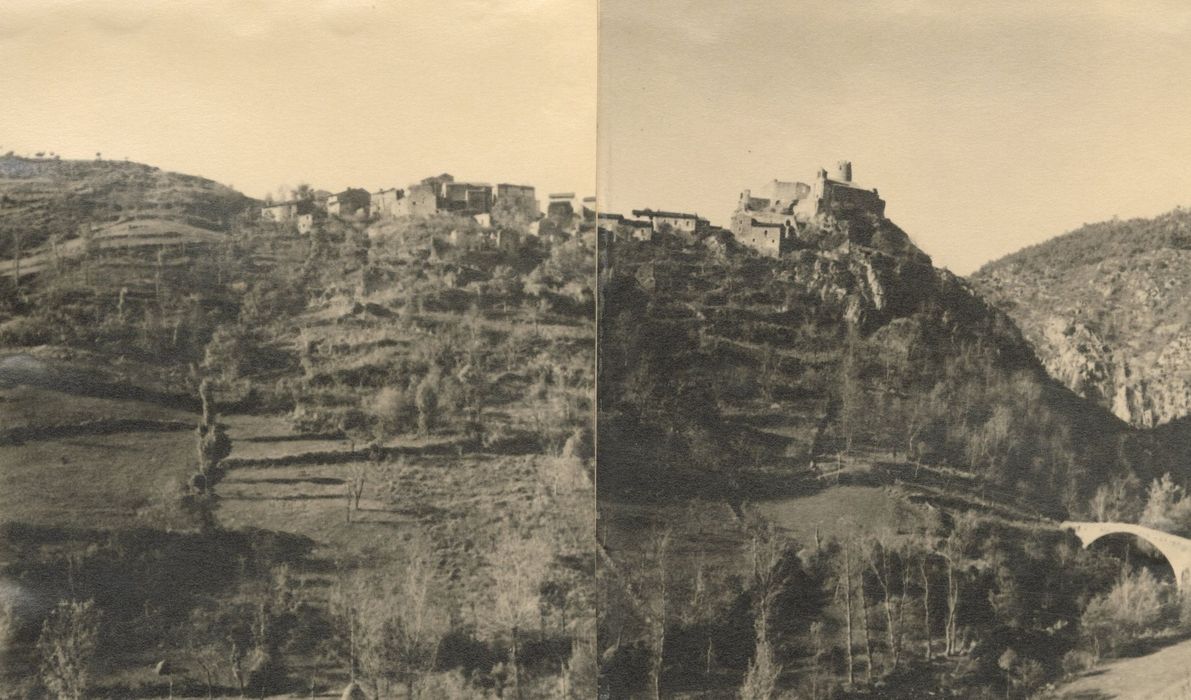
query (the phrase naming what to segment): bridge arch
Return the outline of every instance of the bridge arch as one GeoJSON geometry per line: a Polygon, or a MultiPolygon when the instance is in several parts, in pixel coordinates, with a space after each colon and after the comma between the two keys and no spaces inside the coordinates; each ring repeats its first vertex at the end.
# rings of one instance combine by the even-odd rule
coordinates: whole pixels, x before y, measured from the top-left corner
{"type": "Polygon", "coordinates": [[[1150,544],[1164,556],[1173,569],[1178,587],[1182,590],[1191,589],[1191,540],[1158,530],[1130,523],[1112,522],[1068,522],[1061,523],[1062,528],[1072,530],[1086,549],[1095,542],[1105,537],[1118,534],[1132,535],[1150,544]]]}

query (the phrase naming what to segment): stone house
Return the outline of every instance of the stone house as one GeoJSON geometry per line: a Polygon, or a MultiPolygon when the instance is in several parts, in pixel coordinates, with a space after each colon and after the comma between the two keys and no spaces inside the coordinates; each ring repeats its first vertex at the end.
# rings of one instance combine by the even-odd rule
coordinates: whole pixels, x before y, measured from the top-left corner
{"type": "Polygon", "coordinates": [[[486,183],[457,182],[449,173],[437,176],[428,178],[403,190],[399,189],[380,190],[372,195],[371,209],[380,217],[401,217],[428,216],[441,212],[448,212],[463,216],[487,215],[491,212],[493,203],[503,187],[506,194],[528,190],[532,202],[533,188],[513,185],[500,185],[494,194],[494,188],[486,183]]]}
{"type": "Polygon", "coordinates": [[[493,204],[503,203],[502,209],[515,211],[530,222],[537,220],[540,216],[540,209],[534,186],[500,183],[496,185],[493,204]]]}
{"type": "Polygon", "coordinates": [[[456,182],[442,182],[436,203],[438,210],[472,216],[476,214],[490,212],[493,199],[493,189],[491,185],[480,183],[456,182]]]}
{"type": "Polygon", "coordinates": [[[653,224],[649,221],[625,219],[623,223],[623,228],[627,236],[633,240],[640,241],[648,241],[652,240],[654,233],[654,229],[653,224]]]}
{"type": "Polygon", "coordinates": [[[608,230],[614,231],[622,225],[625,219],[623,215],[607,212],[598,212],[597,219],[598,228],[608,230]]]}
{"type": "Polygon", "coordinates": [[[380,217],[392,217],[396,216],[396,212],[397,202],[405,197],[405,192],[403,189],[393,188],[379,190],[370,195],[370,212],[374,215],[380,217]]]}
{"type": "Polygon", "coordinates": [[[627,218],[622,215],[608,212],[599,212],[597,218],[599,230],[609,232],[613,239],[626,240],[648,241],[652,239],[654,231],[652,222],[645,220],[640,220],[627,218]]]}
{"type": "Polygon", "coordinates": [[[261,216],[263,220],[271,221],[277,223],[283,223],[293,220],[300,220],[305,218],[310,224],[299,224],[299,231],[303,226],[312,225],[316,213],[321,213],[317,201],[306,199],[300,199],[263,206],[261,210],[261,216]]]}
{"type": "Polygon", "coordinates": [[[357,188],[348,188],[342,192],[331,195],[327,201],[326,210],[329,215],[344,217],[368,216],[371,202],[371,196],[366,190],[357,188]]]}
{"type": "Polygon", "coordinates": [[[397,200],[393,208],[393,216],[397,217],[418,216],[430,216],[438,212],[438,187],[432,183],[422,183],[408,187],[405,195],[397,200]]]}
{"type": "Polygon", "coordinates": [[[569,223],[576,215],[580,213],[580,208],[577,204],[574,192],[550,193],[546,213],[546,217],[560,221],[564,221],[569,223]]]}
{"type": "Polygon", "coordinates": [[[261,218],[264,220],[280,223],[287,221],[293,217],[296,201],[285,202],[270,204],[261,207],[261,218]]]}
{"type": "Polygon", "coordinates": [[[705,232],[710,225],[709,221],[694,214],[647,209],[631,211],[634,216],[648,219],[654,233],[669,230],[673,232],[690,236],[705,232]]]}

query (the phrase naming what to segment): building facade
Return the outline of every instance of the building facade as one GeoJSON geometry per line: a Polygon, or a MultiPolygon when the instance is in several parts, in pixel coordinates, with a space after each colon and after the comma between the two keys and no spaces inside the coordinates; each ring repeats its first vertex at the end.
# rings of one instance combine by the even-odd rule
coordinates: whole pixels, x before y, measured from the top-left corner
{"type": "Polygon", "coordinates": [[[647,219],[650,223],[654,233],[659,233],[668,230],[672,232],[689,236],[706,232],[710,225],[709,221],[694,214],[645,209],[643,210],[633,210],[632,214],[636,217],[647,219]]]}
{"type": "Polygon", "coordinates": [[[392,217],[396,216],[397,202],[405,197],[405,190],[396,188],[391,188],[380,190],[371,194],[370,199],[370,209],[372,214],[379,217],[392,217]]]}
{"type": "Polygon", "coordinates": [[[490,222],[494,206],[500,200],[513,200],[512,208],[523,214],[528,222],[535,220],[540,216],[533,186],[503,183],[493,186],[487,183],[459,182],[447,173],[434,177],[425,179],[405,189],[383,189],[371,195],[371,208],[376,215],[382,217],[401,217],[428,216],[441,212],[473,217],[482,222],[490,222]]]}
{"type": "Polygon", "coordinates": [[[532,221],[540,216],[540,205],[536,197],[536,191],[533,186],[504,183],[498,183],[495,189],[494,202],[504,202],[519,209],[532,221]]]}

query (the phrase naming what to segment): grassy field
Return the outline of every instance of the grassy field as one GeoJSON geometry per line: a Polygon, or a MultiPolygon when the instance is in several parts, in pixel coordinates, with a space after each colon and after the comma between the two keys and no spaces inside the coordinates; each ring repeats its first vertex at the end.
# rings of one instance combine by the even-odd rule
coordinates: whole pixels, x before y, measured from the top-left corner
{"type": "Polygon", "coordinates": [[[73,394],[48,389],[20,385],[0,389],[0,429],[12,427],[78,423],[103,419],[128,419],[182,421],[194,422],[197,418],[194,414],[144,401],[130,400],[121,400],[73,394]]]}
{"type": "Polygon", "coordinates": [[[55,526],[117,528],[138,525],[137,512],[149,504],[158,493],[186,477],[195,452],[193,433],[186,431],[84,436],[0,446],[0,512],[6,521],[55,526]]]}
{"type": "MultiPolygon", "coordinates": [[[[440,454],[435,440],[392,441],[391,446],[408,449],[387,480],[376,474],[366,484],[363,499],[349,522],[346,483],[360,463],[308,463],[309,454],[349,454],[352,442],[295,434],[284,417],[226,416],[234,446],[231,459],[265,461],[267,465],[233,469],[219,487],[215,516],[221,527],[232,531],[258,529],[309,538],[313,545],[307,564],[292,571],[295,584],[310,593],[315,604],[326,605],[340,567],[389,575],[404,563],[410,543],[426,537],[434,543],[443,585],[439,592],[475,623],[490,596],[493,537],[512,512],[539,533],[551,533],[552,547],[571,569],[561,575],[575,582],[591,568],[572,510],[593,504],[590,482],[579,462],[543,455],[440,454]],[[550,506],[555,497],[570,499],[566,513],[550,506]]],[[[0,447],[0,510],[4,521],[58,529],[115,531],[147,525],[139,513],[194,469],[194,435],[189,431],[131,433],[33,441],[0,447]]],[[[134,688],[138,694],[154,692],[153,653],[105,667],[100,686],[134,688]]],[[[86,420],[97,415],[178,416],[179,412],[128,403],[88,399],[74,406],[69,418],[86,420]]],[[[15,401],[29,407],[37,397],[48,416],[62,417],[53,401],[68,402],[67,396],[22,387],[8,390],[0,405],[11,411],[15,401]]],[[[178,682],[199,676],[184,660],[178,682]]],[[[323,670],[321,685],[339,676],[334,670],[323,670]]],[[[35,423],[40,417],[25,412],[22,418],[35,423]]],[[[314,660],[295,659],[295,666],[310,665],[314,660]]]]}

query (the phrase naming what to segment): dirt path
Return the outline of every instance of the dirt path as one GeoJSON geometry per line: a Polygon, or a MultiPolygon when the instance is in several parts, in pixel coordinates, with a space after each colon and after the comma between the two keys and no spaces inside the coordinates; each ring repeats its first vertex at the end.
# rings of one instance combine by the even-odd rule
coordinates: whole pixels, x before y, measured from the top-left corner
{"type": "Polygon", "coordinates": [[[1063,700],[1179,700],[1191,697],[1191,640],[1186,640],[1142,657],[1117,660],[1107,663],[1075,681],[1059,689],[1057,696],[1063,700]]]}

